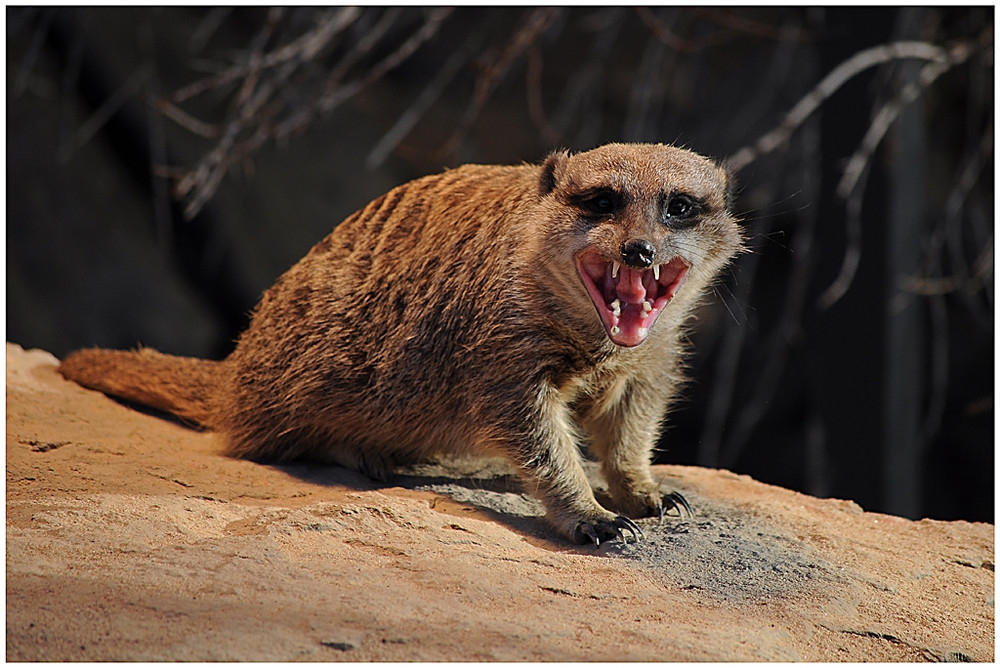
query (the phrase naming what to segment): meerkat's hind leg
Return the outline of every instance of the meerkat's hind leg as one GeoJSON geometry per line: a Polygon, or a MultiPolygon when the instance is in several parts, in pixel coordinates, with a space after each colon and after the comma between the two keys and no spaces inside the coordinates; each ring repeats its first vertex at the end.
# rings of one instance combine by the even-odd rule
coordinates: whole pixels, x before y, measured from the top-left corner
{"type": "Polygon", "coordinates": [[[338,443],[329,444],[316,452],[315,458],[322,463],[339,466],[359,472],[368,478],[377,482],[386,483],[392,479],[396,463],[391,453],[369,445],[348,444],[338,443]]]}

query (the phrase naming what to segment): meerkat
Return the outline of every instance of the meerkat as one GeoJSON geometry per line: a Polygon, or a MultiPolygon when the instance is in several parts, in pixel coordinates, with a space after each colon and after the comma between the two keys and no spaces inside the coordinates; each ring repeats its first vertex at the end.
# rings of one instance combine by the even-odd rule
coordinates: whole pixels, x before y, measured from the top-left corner
{"type": "Polygon", "coordinates": [[[679,493],[662,493],[649,467],[665,413],[682,380],[685,323],[722,268],[741,249],[741,232],[731,209],[730,174],[713,161],[685,149],[663,145],[611,144],[582,153],[554,152],[540,165],[502,166],[467,165],[401,185],[347,218],[265,292],[233,352],[223,362],[177,357],[146,349],[135,351],[83,350],[70,354],[58,370],[83,386],[168,412],[224,435],[230,456],[272,461],[305,458],[355,469],[376,480],[387,480],[395,466],[442,454],[499,454],[510,460],[545,508],[547,519],[563,537],[578,543],[639,539],[643,533],[633,519],[691,508],[679,493]],[[586,443],[600,462],[615,512],[598,504],[582,469],[580,447],[586,443]]]}

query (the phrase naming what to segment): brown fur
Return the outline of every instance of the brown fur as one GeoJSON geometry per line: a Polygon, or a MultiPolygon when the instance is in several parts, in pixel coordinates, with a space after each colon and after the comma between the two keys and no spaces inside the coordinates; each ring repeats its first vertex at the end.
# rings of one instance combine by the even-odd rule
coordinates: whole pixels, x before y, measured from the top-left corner
{"type": "Polygon", "coordinates": [[[550,521],[565,536],[576,541],[617,536],[628,525],[597,503],[580,467],[578,447],[586,438],[602,465],[617,511],[636,518],[656,512],[664,503],[648,468],[662,419],[681,379],[682,327],[704,290],[740,246],[740,232],[728,209],[728,176],[719,166],[689,151],[667,146],[615,144],[572,156],[556,152],[542,166],[466,166],[404,184],[349,217],[267,290],[232,355],[218,363],[140,352],[82,351],[70,355],[60,368],[64,376],[96,389],[181,415],[224,433],[233,456],[277,460],[307,457],[350,467],[384,480],[395,465],[441,453],[500,453],[516,464],[546,507],[550,521]],[[623,261],[623,243],[648,239],[661,262],[680,255],[690,267],[686,279],[640,346],[615,345],[594,308],[574,260],[581,251],[596,253],[606,262],[623,261]],[[681,192],[699,201],[695,219],[665,218],[665,203],[681,192]],[[602,191],[621,195],[612,215],[596,215],[587,199],[602,191]]]}

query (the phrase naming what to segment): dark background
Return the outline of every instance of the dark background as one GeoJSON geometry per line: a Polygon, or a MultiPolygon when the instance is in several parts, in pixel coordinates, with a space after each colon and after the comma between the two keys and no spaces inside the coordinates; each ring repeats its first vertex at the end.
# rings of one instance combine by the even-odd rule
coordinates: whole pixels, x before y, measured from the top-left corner
{"type": "Polygon", "coordinates": [[[538,162],[554,147],[582,150],[613,140],[676,143],[734,164],[741,187],[738,204],[752,251],[739,259],[697,319],[688,387],[664,434],[662,461],[722,467],[816,495],[854,499],[866,509],[913,517],[994,521],[993,7],[905,8],[513,8],[421,9],[7,8],[7,339],[61,355],[83,346],[130,348],[142,343],[175,354],[224,357],[260,293],[344,217],[398,183],[457,164],[538,162]],[[747,152],[804,100],[816,105],[768,150],[747,152]],[[921,43],[942,58],[904,58],[871,48],[900,41],[921,43]],[[848,77],[827,86],[820,82],[845,61],[848,77]],[[849,163],[863,166],[853,186],[840,185],[849,163]]]}

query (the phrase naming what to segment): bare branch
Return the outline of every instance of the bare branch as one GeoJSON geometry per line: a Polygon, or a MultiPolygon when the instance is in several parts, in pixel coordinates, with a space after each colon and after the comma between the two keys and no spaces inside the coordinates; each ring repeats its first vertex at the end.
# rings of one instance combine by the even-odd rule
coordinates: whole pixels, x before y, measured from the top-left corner
{"type": "Polygon", "coordinates": [[[994,241],[992,235],[973,263],[971,272],[967,275],[959,274],[937,278],[906,276],[899,279],[898,286],[902,289],[915,294],[930,296],[935,295],[943,295],[963,289],[977,289],[987,281],[993,274],[994,259],[994,241]]]}
{"type": "Polygon", "coordinates": [[[623,28],[627,14],[621,8],[613,7],[595,13],[593,17],[600,25],[590,42],[586,59],[580,65],[569,79],[558,97],[559,104],[551,115],[551,132],[545,135],[546,143],[557,144],[565,141],[572,123],[580,121],[583,115],[585,125],[577,131],[574,142],[583,145],[592,144],[597,134],[594,127],[600,123],[602,111],[595,98],[599,95],[601,76],[605,72],[617,38],[623,28]],[[581,114],[581,109],[587,109],[587,114],[581,114]]]}
{"type": "Polygon", "coordinates": [[[884,105],[876,114],[857,150],[849,161],[837,189],[837,195],[848,200],[848,214],[847,223],[848,243],[839,274],[832,284],[818,298],[821,309],[828,308],[838,301],[850,287],[860,262],[861,249],[860,244],[861,231],[860,210],[862,195],[863,186],[859,187],[872,155],[893,123],[907,106],[917,100],[928,87],[940,76],[955,66],[965,62],[972,53],[971,44],[962,43],[948,51],[947,59],[933,61],[922,67],[917,80],[906,84],[897,96],[884,105]]]}
{"type": "Polygon", "coordinates": [[[867,179],[863,179],[860,185],[851,191],[846,203],[846,247],[840,270],[834,281],[817,298],[818,305],[821,310],[826,310],[840,300],[850,287],[860,265],[862,228],[861,221],[861,210],[865,187],[867,179]]]}
{"type": "Polygon", "coordinates": [[[915,101],[938,77],[966,60],[972,52],[966,44],[952,50],[947,61],[933,61],[922,68],[917,81],[908,83],[900,92],[897,97],[886,104],[878,111],[858,149],[848,162],[837,188],[839,197],[846,198],[856,185],[862,173],[867,166],[873,153],[902,110],[915,101]]]}
{"type": "Polygon", "coordinates": [[[424,22],[408,39],[355,80],[344,83],[347,73],[378,46],[403,11],[397,7],[381,14],[375,26],[365,32],[361,40],[341,58],[319,85],[294,81],[294,74],[310,66],[330,43],[360,16],[360,10],[353,8],[324,12],[311,30],[271,52],[264,52],[281,14],[272,11],[267,25],[256,36],[243,61],[239,65],[187,87],[156,105],[161,111],[186,127],[205,136],[218,137],[217,144],[175,185],[175,194],[186,199],[185,216],[193,217],[215,192],[229,167],[248,158],[268,141],[281,140],[304,129],[318,117],[327,114],[410,57],[421,45],[434,36],[452,10],[445,7],[428,11],[424,22]],[[224,126],[216,126],[195,119],[172,104],[216,87],[242,80],[240,89],[234,96],[234,111],[224,126]]]}
{"type": "Polygon", "coordinates": [[[740,34],[750,34],[768,39],[781,40],[789,39],[800,40],[807,36],[804,31],[797,29],[791,34],[783,28],[777,28],[773,25],[752,20],[728,10],[702,8],[693,12],[722,27],[717,31],[697,39],[690,39],[679,36],[669,27],[648,7],[641,6],[635,8],[635,12],[656,39],[675,51],[689,53],[715,46],[731,41],[740,34]]]}
{"type": "MultiPolygon", "coordinates": [[[[726,431],[726,442],[720,453],[720,464],[732,466],[738,460],[750,438],[753,428],[764,418],[786,372],[795,341],[800,335],[811,276],[814,270],[813,244],[819,216],[815,208],[804,211],[794,233],[789,254],[792,262],[785,285],[785,291],[781,298],[782,309],[766,341],[761,341],[761,347],[767,351],[766,360],[761,366],[763,371],[756,377],[753,390],[738,412],[733,408],[726,410],[726,415],[737,414],[731,425],[726,431]]],[[[805,190],[806,197],[819,193],[821,177],[819,167],[819,131],[814,124],[803,128],[803,141],[798,143],[796,150],[800,155],[798,169],[793,166],[788,172],[805,190]]],[[[812,459],[819,456],[819,451],[806,456],[812,459]]],[[[731,373],[738,373],[738,369],[733,369],[731,373]]]]}
{"type": "Polygon", "coordinates": [[[659,117],[654,105],[662,100],[664,86],[669,84],[664,80],[662,63],[667,54],[667,49],[663,42],[648,38],[632,88],[623,130],[624,138],[629,141],[641,141],[649,138],[647,130],[649,117],[659,117]]]}
{"type": "Polygon", "coordinates": [[[68,160],[93,137],[97,134],[106,123],[135,95],[141,90],[151,73],[149,66],[144,66],[139,68],[94,111],[78,128],[71,138],[62,144],[57,151],[57,158],[64,161],[68,160]]]}
{"type": "Polygon", "coordinates": [[[431,11],[421,28],[396,50],[376,65],[359,81],[343,88],[333,91],[321,101],[320,108],[323,113],[327,113],[335,108],[364,88],[379,79],[411,56],[425,43],[437,33],[442,24],[453,11],[449,8],[439,8],[431,11]]]}
{"type": "Polygon", "coordinates": [[[550,134],[552,130],[545,113],[542,92],[542,80],[543,58],[540,48],[534,47],[528,51],[526,78],[526,96],[529,115],[536,127],[543,136],[550,134]]]}
{"type": "Polygon", "coordinates": [[[510,67],[540,36],[562,12],[557,8],[540,8],[533,11],[525,21],[523,26],[513,37],[505,49],[490,63],[484,66],[483,71],[476,83],[473,99],[451,137],[446,143],[443,152],[447,154],[454,152],[464,136],[481,112],[499,82],[510,67]]]}
{"type": "Polygon", "coordinates": [[[35,29],[30,48],[28,50],[18,69],[14,91],[19,94],[27,89],[31,72],[39,57],[54,18],[55,9],[41,9],[42,17],[38,25],[35,29]]]}
{"type": "Polygon", "coordinates": [[[947,63],[952,56],[947,49],[924,42],[900,41],[863,50],[849,58],[835,68],[826,76],[788,112],[780,125],[757,140],[753,145],[741,148],[726,161],[734,171],[740,171],[757,159],[772,152],[787,142],[791,136],[811,114],[849,80],[866,70],[893,60],[912,58],[947,63]]]}
{"type": "Polygon", "coordinates": [[[367,168],[372,169],[378,168],[413,128],[419,120],[434,103],[468,60],[473,49],[456,50],[445,63],[431,82],[422,90],[420,94],[370,152],[365,163],[367,168]]]}
{"type": "MultiPolygon", "coordinates": [[[[203,93],[247,76],[255,70],[267,70],[290,61],[304,62],[315,58],[321,50],[360,16],[360,10],[355,7],[347,7],[325,13],[314,29],[254,62],[250,59],[215,75],[190,84],[170,95],[164,100],[177,104],[203,93]]],[[[268,25],[254,41],[259,44],[261,36],[269,37],[274,24],[269,20],[268,25]]]]}
{"type": "Polygon", "coordinates": [[[219,126],[203,122],[189,114],[166,99],[155,100],[147,96],[147,103],[157,111],[187,130],[201,137],[212,138],[218,137],[222,131],[219,126]]]}
{"type": "Polygon", "coordinates": [[[219,28],[232,12],[232,7],[218,7],[212,9],[196,27],[191,33],[188,45],[189,50],[193,53],[197,53],[204,49],[219,28]]]}
{"type": "Polygon", "coordinates": [[[752,20],[729,9],[714,7],[699,7],[696,12],[715,22],[728,28],[733,32],[739,32],[777,41],[790,39],[797,41],[813,37],[811,33],[800,28],[789,31],[783,26],[777,27],[772,23],[752,20]]]}

